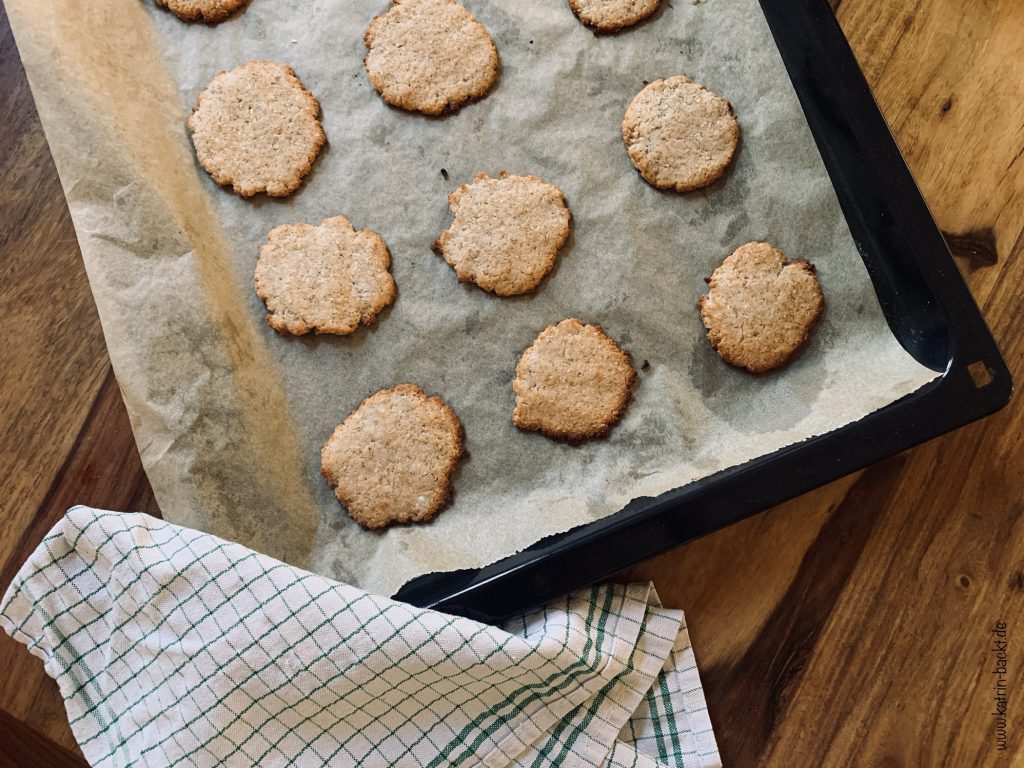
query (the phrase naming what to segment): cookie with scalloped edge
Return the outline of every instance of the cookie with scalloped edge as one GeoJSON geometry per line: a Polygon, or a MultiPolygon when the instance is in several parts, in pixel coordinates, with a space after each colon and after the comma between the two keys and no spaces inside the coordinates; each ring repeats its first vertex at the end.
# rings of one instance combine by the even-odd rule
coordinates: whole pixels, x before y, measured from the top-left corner
{"type": "Polygon", "coordinates": [[[387,103],[397,107],[434,116],[455,111],[467,103],[481,98],[489,92],[497,80],[499,65],[497,50],[487,30],[461,5],[453,0],[396,0],[386,14],[373,18],[363,39],[369,51],[364,61],[371,84],[387,103]]]}
{"type": "Polygon", "coordinates": [[[188,122],[198,161],[216,182],[244,197],[250,197],[262,192],[275,197],[285,196],[298,189],[324,144],[325,138],[319,119],[320,107],[316,98],[306,89],[290,67],[267,61],[252,61],[217,75],[199,95],[196,106],[188,122]]]}
{"type": "Polygon", "coordinates": [[[535,176],[515,176],[503,171],[496,180],[480,172],[471,184],[463,184],[448,197],[453,217],[452,225],[436,239],[433,247],[454,269],[460,282],[471,282],[499,296],[511,296],[532,292],[554,267],[558,253],[568,237],[570,214],[561,189],[535,176]]]}
{"type": "Polygon", "coordinates": [[[812,264],[804,260],[788,261],[782,251],[765,242],[752,242],[740,247],[715,270],[708,282],[710,291],[697,302],[710,342],[721,358],[731,364],[755,373],[773,370],[789,362],[805,344],[824,309],[824,298],[812,264]]]}
{"type": "Polygon", "coordinates": [[[436,516],[450,501],[452,494],[452,475],[465,453],[463,428],[454,411],[438,396],[428,396],[418,385],[402,384],[393,388],[380,391],[365,400],[334,430],[321,451],[322,474],[353,519],[367,529],[380,529],[396,523],[426,522],[436,516]]]}
{"type": "Polygon", "coordinates": [[[381,311],[395,300],[395,283],[389,271],[390,256],[386,245],[380,236],[369,230],[356,231],[344,216],[336,216],[315,227],[304,223],[280,226],[268,233],[267,242],[261,247],[254,278],[255,289],[268,308],[267,323],[278,332],[299,335],[308,333],[348,335],[362,325],[371,325],[381,311]]]}
{"type": "Polygon", "coordinates": [[[631,387],[636,376],[629,353],[623,350],[598,326],[585,324],[575,317],[545,328],[522,354],[516,367],[513,385],[516,403],[511,420],[519,428],[528,431],[538,431],[551,438],[575,442],[605,435],[621,417],[630,398],[631,387]]]}
{"type": "Polygon", "coordinates": [[[684,76],[675,76],[649,83],[634,97],[625,114],[621,127],[622,135],[632,162],[646,181],[658,188],[682,192],[698,189],[709,185],[721,177],[734,158],[738,146],[740,129],[730,102],[684,76]]]}
{"type": "Polygon", "coordinates": [[[634,25],[654,14],[659,6],[661,0],[568,0],[569,6],[580,21],[599,32],[615,32],[634,25]]]}
{"type": "Polygon", "coordinates": [[[184,21],[191,22],[217,23],[226,19],[250,2],[250,0],[155,0],[156,5],[167,9],[184,21]]]}

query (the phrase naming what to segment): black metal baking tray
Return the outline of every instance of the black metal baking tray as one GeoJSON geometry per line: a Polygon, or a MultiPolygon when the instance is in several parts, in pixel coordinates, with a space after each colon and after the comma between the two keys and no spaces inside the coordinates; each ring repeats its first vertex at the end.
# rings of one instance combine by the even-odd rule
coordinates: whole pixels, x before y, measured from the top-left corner
{"type": "Polygon", "coordinates": [[[477,570],[430,574],[409,582],[396,595],[396,599],[492,623],[606,577],[630,565],[725,526],[884,458],[996,411],[1008,401],[1013,387],[1010,373],[910,173],[826,0],[759,0],[891,329],[903,347],[921,363],[943,375],[922,389],[850,425],[787,447],[653,498],[640,498],[610,517],[543,540],[516,555],[477,570]]]}

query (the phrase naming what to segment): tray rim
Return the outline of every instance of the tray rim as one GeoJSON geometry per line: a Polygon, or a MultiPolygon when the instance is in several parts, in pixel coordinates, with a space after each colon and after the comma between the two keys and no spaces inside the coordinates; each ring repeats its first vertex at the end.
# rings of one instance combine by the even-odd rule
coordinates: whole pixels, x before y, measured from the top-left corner
{"type": "Polygon", "coordinates": [[[541,540],[516,554],[479,569],[428,574],[407,582],[394,596],[396,600],[493,623],[614,574],[624,568],[753,515],[776,504],[995,412],[1008,402],[1013,390],[1011,375],[902,156],[827,0],[759,0],[851,229],[894,335],[915,358],[942,374],[918,390],[850,424],[724,470],[653,498],[636,499],[614,515],[541,540]],[[974,382],[981,363],[991,381],[981,387],[974,382]]]}

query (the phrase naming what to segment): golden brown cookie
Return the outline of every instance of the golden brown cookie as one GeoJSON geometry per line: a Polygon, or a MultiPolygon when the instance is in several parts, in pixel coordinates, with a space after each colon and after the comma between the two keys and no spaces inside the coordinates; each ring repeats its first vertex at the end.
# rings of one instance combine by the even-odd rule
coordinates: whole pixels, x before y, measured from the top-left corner
{"type": "Polygon", "coordinates": [[[586,325],[576,318],[569,318],[542,331],[531,346],[524,351],[517,365],[513,385],[516,402],[512,420],[519,429],[541,432],[549,437],[573,442],[604,435],[620,418],[630,397],[630,389],[636,375],[628,352],[623,351],[599,326],[586,325]]]}
{"type": "Polygon", "coordinates": [[[157,6],[166,8],[184,21],[195,22],[216,23],[224,20],[247,4],[251,0],[155,0],[157,6]]]}
{"type": "Polygon", "coordinates": [[[569,5],[577,17],[586,25],[602,32],[614,32],[636,24],[654,14],[658,9],[660,0],[568,0],[569,5]]]}
{"type": "Polygon", "coordinates": [[[278,332],[300,335],[310,332],[344,335],[351,333],[361,325],[371,325],[382,309],[392,303],[395,297],[395,283],[389,271],[390,257],[385,242],[375,233],[368,230],[356,231],[344,216],[328,218],[318,228],[307,224],[283,225],[271,231],[261,249],[255,272],[255,289],[269,310],[266,322],[278,332]]]}
{"type": "Polygon", "coordinates": [[[297,78],[290,67],[266,61],[253,61],[217,75],[199,96],[195,109],[188,122],[198,161],[220,185],[230,185],[235,192],[247,198],[263,191],[272,196],[285,196],[299,188],[302,179],[309,171],[325,140],[319,120],[319,103],[297,78]]]}
{"type": "Polygon", "coordinates": [[[322,473],[352,518],[367,529],[379,529],[394,523],[424,522],[431,519],[451,500],[451,477],[459,460],[465,455],[461,421],[439,396],[428,397],[418,385],[402,384],[369,397],[337,427],[322,449],[322,473]]]}
{"type": "Polygon", "coordinates": [[[453,0],[396,0],[387,13],[372,20],[364,36],[369,51],[364,61],[370,82],[388,104],[433,115],[456,110],[466,103],[484,96],[496,82],[499,64],[497,51],[488,32],[466,9],[453,0]]]}
{"type": "Polygon", "coordinates": [[[656,187],[682,192],[704,187],[719,179],[733,159],[739,140],[740,130],[730,103],[707,89],[683,76],[675,76],[650,83],[633,99],[626,112],[622,125],[622,134],[633,164],[647,181],[656,187]]]}
{"type": "Polygon", "coordinates": [[[434,248],[455,270],[460,282],[471,282],[500,296],[518,295],[532,291],[553,268],[558,252],[568,237],[570,215],[561,190],[535,176],[512,176],[503,171],[497,180],[482,173],[477,175],[472,184],[464,184],[449,195],[449,205],[453,214],[453,224],[434,242],[434,248]]]}
{"type": "Polygon", "coordinates": [[[766,243],[752,242],[740,247],[715,270],[709,281],[709,293],[698,301],[698,306],[712,346],[725,361],[755,373],[771,370],[788,362],[804,344],[823,311],[824,299],[812,265],[804,260],[788,262],[782,252],[766,243]]]}

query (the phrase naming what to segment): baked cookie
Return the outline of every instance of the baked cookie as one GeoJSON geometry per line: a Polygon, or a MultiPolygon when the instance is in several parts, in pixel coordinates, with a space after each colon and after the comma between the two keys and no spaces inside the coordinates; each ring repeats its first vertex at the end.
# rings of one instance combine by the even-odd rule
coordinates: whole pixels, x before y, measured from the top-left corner
{"type": "Polygon", "coordinates": [[[633,99],[626,112],[622,125],[622,134],[633,164],[646,180],[656,187],[681,192],[705,187],[719,178],[732,161],[738,144],[740,129],[729,102],[682,75],[651,82],[633,99]]]}
{"type": "Polygon", "coordinates": [[[636,375],[628,352],[623,351],[599,326],[586,325],[576,318],[569,318],[542,331],[531,346],[524,351],[517,365],[513,385],[516,403],[511,420],[520,429],[541,432],[549,437],[574,442],[604,435],[621,416],[630,397],[630,389],[636,375]]]}
{"type": "Polygon", "coordinates": [[[224,20],[241,8],[248,4],[249,0],[155,0],[157,6],[166,8],[184,21],[195,22],[216,23],[224,20]]]}
{"type": "Polygon", "coordinates": [[[500,296],[518,295],[532,291],[553,268],[559,250],[568,238],[570,214],[560,189],[535,176],[512,176],[503,171],[497,180],[482,173],[477,175],[472,184],[464,184],[449,195],[449,203],[453,216],[453,223],[435,242],[433,247],[454,269],[460,282],[471,282],[500,296]]]}
{"type": "Polygon", "coordinates": [[[300,335],[310,332],[348,335],[362,325],[371,325],[381,310],[393,302],[395,295],[395,283],[389,271],[390,257],[385,243],[377,234],[368,230],[356,231],[344,216],[327,218],[318,228],[304,223],[280,226],[271,231],[261,249],[255,272],[255,290],[269,310],[266,322],[278,332],[300,335]]]}
{"type": "Polygon", "coordinates": [[[488,32],[467,10],[453,0],[396,0],[387,13],[372,20],[364,36],[369,52],[364,61],[370,82],[388,104],[434,116],[456,110],[466,103],[484,96],[496,82],[499,64],[497,51],[488,32]]]}
{"type": "Polygon", "coordinates": [[[568,0],[568,4],[580,21],[600,32],[614,32],[636,24],[654,14],[658,9],[660,0],[568,0]]]}
{"type": "Polygon", "coordinates": [[[789,262],[781,251],[766,243],[752,242],[740,247],[715,270],[709,281],[709,291],[697,304],[711,344],[723,360],[752,372],[764,372],[781,366],[790,360],[806,341],[824,308],[824,299],[812,265],[804,260],[789,262]]]}
{"type": "Polygon", "coordinates": [[[459,460],[464,456],[463,429],[458,417],[439,396],[428,397],[418,385],[402,384],[369,397],[337,427],[321,450],[322,473],[352,518],[367,529],[379,529],[394,523],[422,522],[432,519],[451,499],[451,476],[459,460]]]}
{"type": "Polygon", "coordinates": [[[232,186],[233,191],[247,198],[263,191],[272,196],[285,196],[299,188],[302,179],[309,171],[325,140],[319,120],[319,103],[297,78],[291,68],[267,61],[253,61],[217,75],[200,95],[188,123],[199,162],[219,184],[232,186]]]}

